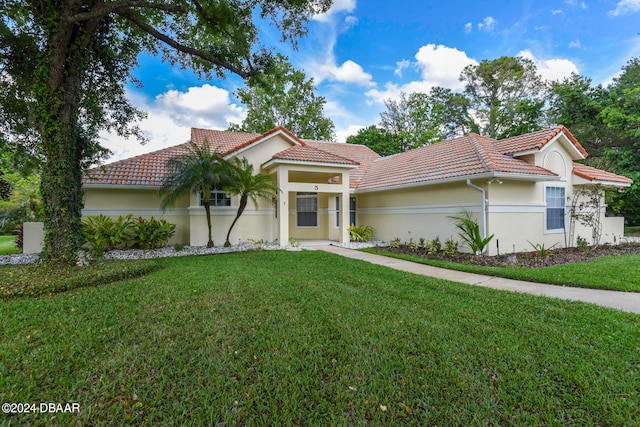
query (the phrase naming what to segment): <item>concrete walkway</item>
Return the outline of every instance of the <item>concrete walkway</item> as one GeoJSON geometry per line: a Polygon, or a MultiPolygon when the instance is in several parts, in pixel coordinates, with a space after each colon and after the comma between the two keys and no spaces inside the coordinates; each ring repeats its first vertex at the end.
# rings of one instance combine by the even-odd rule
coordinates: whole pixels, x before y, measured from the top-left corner
{"type": "Polygon", "coordinates": [[[535,283],[444,269],[397,259],[344,248],[327,244],[312,245],[312,248],[336,254],[350,258],[357,259],[407,272],[468,284],[503,290],[507,290],[563,299],[587,302],[628,312],[640,314],[640,293],[613,291],[570,287],[535,283]]]}

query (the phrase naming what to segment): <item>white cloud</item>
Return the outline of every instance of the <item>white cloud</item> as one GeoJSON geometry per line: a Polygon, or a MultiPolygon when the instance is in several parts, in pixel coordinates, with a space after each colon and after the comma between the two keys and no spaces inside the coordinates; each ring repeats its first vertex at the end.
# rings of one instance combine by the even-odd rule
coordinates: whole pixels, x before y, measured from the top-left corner
{"type": "Polygon", "coordinates": [[[337,14],[341,12],[346,12],[351,13],[356,7],[356,0],[334,0],[332,5],[328,11],[314,16],[313,19],[322,22],[327,22],[331,21],[332,17],[337,14]]]}
{"type": "MultiPolygon", "coordinates": [[[[465,52],[441,45],[429,44],[420,48],[415,56],[416,61],[413,65],[420,71],[422,80],[414,81],[401,85],[390,82],[386,82],[383,89],[374,88],[366,92],[365,95],[371,104],[376,103],[380,104],[389,99],[399,99],[401,92],[408,93],[417,92],[428,93],[433,87],[438,86],[454,90],[461,89],[463,86],[458,77],[466,65],[476,65],[477,61],[467,56],[465,52]]],[[[398,67],[407,62],[402,61],[398,63],[398,67]]]]}
{"type": "Polygon", "coordinates": [[[226,129],[230,122],[239,122],[243,119],[244,111],[240,106],[231,103],[229,92],[217,87],[206,84],[200,87],[191,87],[185,92],[170,90],[157,96],[151,103],[134,93],[127,94],[133,105],[148,113],[148,117],[139,122],[139,126],[149,141],[144,146],[133,138],[124,138],[114,134],[103,134],[101,144],[113,152],[109,162],[157,150],[186,142],[190,137],[190,127],[199,127],[213,129],[226,129]]]}
{"type": "Polygon", "coordinates": [[[472,32],[473,24],[470,22],[469,22],[464,25],[464,31],[467,35],[468,34],[472,32]]]}
{"type": "Polygon", "coordinates": [[[397,61],[396,66],[397,66],[395,70],[394,69],[394,74],[401,78],[402,78],[403,72],[404,69],[408,68],[411,64],[412,63],[408,60],[397,61]]]}
{"type": "Polygon", "coordinates": [[[563,12],[563,10],[561,9],[555,9],[551,11],[551,14],[554,15],[562,14],[563,12]]]}
{"type": "Polygon", "coordinates": [[[640,12],[640,0],[620,0],[617,4],[615,9],[608,12],[609,15],[614,17],[624,15],[629,13],[633,13],[640,12]]]}
{"type": "Polygon", "coordinates": [[[402,93],[411,93],[416,92],[427,93],[436,85],[431,82],[425,81],[414,81],[403,85],[398,85],[391,82],[387,82],[382,90],[376,88],[365,92],[365,95],[368,99],[370,104],[383,104],[386,100],[391,99],[398,100],[402,93]]]}
{"type": "Polygon", "coordinates": [[[357,25],[359,22],[358,18],[352,15],[350,15],[344,18],[343,32],[357,25]]]}
{"type": "Polygon", "coordinates": [[[581,43],[579,39],[578,39],[571,41],[568,45],[568,47],[573,48],[578,48],[578,49],[582,47],[581,43]]]}
{"type": "Polygon", "coordinates": [[[362,86],[369,87],[375,86],[372,75],[364,71],[360,65],[350,60],[345,61],[342,65],[339,66],[335,63],[333,57],[325,63],[319,66],[318,69],[319,72],[313,78],[318,82],[325,80],[335,81],[337,82],[355,84],[362,86]]]}
{"type": "Polygon", "coordinates": [[[346,141],[349,136],[356,135],[359,131],[368,126],[360,125],[349,125],[346,129],[342,130],[336,132],[336,138],[337,142],[342,142],[342,143],[346,142],[346,141]]]}
{"type": "Polygon", "coordinates": [[[489,16],[485,18],[484,18],[483,22],[478,24],[478,29],[479,29],[486,32],[492,32],[497,24],[497,22],[494,17],[489,16]]]}
{"type": "Polygon", "coordinates": [[[158,107],[167,112],[176,124],[194,127],[219,128],[227,127],[230,120],[236,119],[242,115],[242,107],[231,103],[229,92],[220,88],[206,84],[200,87],[191,87],[185,93],[177,90],[171,90],[156,97],[154,107],[158,107]]]}
{"type": "Polygon", "coordinates": [[[545,81],[559,81],[570,76],[573,73],[579,74],[578,68],[574,63],[567,59],[538,59],[528,50],[520,51],[517,56],[532,60],[535,64],[539,73],[545,81]]]}
{"type": "Polygon", "coordinates": [[[463,87],[458,79],[461,72],[467,65],[477,64],[477,61],[468,57],[464,51],[442,45],[429,44],[422,46],[416,54],[417,66],[421,71],[422,78],[426,81],[430,82],[434,86],[439,86],[454,89],[463,87]]]}

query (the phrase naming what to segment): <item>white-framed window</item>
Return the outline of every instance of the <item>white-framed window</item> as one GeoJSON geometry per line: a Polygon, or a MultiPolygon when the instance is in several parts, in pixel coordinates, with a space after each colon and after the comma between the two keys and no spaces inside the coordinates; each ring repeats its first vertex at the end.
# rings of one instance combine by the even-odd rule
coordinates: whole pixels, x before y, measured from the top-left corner
{"type": "Polygon", "coordinates": [[[356,197],[350,197],[350,224],[357,225],[356,222],[356,205],[357,205],[356,201],[356,197]]]}
{"type": "MultiPolygon", "coordinates": [[[[215,189],[210,192],[210,206],[216,206],[220,207],[231,206],[231,199],[228,194],[219,190],[215,189]]],[[[202,193],[200,191],[200,206],[204,206],[203,205],[202,193]]]]}
{"type": "Polygon", "coordinates": [[[296,195],[296,225],[299,227],[318,227],[318,198],[317,193],[298,192],[296,195]]]}
{"type": "Polygon", "coordinates": [[[565,226],[565,211],[566,201],[565,188],[558,186],[545,186],[545,202],[546,206],[545,215],[545,231],[550,232],[556,232],[564,230],[565,226]]]}

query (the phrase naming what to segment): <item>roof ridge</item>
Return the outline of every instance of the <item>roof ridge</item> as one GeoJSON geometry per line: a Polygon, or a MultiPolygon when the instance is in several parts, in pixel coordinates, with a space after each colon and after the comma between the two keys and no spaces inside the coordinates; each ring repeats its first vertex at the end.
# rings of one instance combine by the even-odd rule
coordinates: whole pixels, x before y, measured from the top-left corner
{"type": "Polygon", "coordinates": [[[475,136],[479,136],[481,135],[473,134],[468,134],[468,138],[473,149],[481,164],[485,170],[493,169],[495,168],[489,168],[486,161],[485,161],[484,157],[481,152],[480,142],[477,140],[475,136]]]}
{"type": "Polygon", "coordinates": [[[340,155],[308,145],[294,145],[273,155],[273,158],[279,158],[278,155],[285,152],[289,151],[298,150],[311,150],[325,154],[335,158],[340,159],[346,162],[354,164],[361,164],[354,159],[350,159],[340,155]]]}

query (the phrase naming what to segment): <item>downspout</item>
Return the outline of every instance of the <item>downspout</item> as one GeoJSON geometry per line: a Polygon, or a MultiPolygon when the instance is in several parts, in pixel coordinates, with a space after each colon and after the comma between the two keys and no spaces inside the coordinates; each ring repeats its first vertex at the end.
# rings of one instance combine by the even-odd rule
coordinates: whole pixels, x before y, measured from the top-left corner
{"type": "MultiPolygon", "coordinates": [[[[484,189],[472,183],[470,179],[466,179],[466,185],[480,192],[481,194],[481,200],[482,222],[482,237],[484,240],[487,236],[487,225],[486,202],[486,194],[484,189]]],[[[484,247],[483,253],[488,248],[484,247]]]]}

